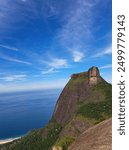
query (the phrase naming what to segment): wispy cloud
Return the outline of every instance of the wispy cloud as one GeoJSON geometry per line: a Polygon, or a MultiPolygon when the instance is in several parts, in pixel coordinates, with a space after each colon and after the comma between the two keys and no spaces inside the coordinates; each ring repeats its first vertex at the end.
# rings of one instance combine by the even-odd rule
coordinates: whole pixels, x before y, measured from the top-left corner
{"type": "Polygon", "coordinates": [[[112,64],[109,64],[99,67],[101,69],[105,69],[113,67],[112,66],[112,64]]]}
{"type": "Polygon", "coordinates": [[[10,57],[10,56],[5,55],[1,53],[0,54],[0,58],[4,60],[13,62],[18,63],[29,65],[31,65],[31,63],[29,62],[18,59],[10,57]]]}
{"type": "Polygon", "coordinates": [[[83,52],[77,50],[73,50],[72,53],[72,55],[74,62],[81,62],[84,57],[85,56],[83,52]]]}
{"type": "Polygon", "coordinates": [[[94,55],[92,56],[95,57],[101,57],[106,55],[110,55],[112,52],[112,47],[110,46],[105,49],[101,51],[100,51],[94,55]]]}
{"type": "Polygon", "coordinates": [[[39,14],[40,10],[40,9],[37,8],[37,1],[33,0],[12,0],[14,1],[6,0],[0,0],[0,21],[1,19],[0,24],[1,32],[5,33],[6,32],[10,32],[18,30],[16,29],[21,29],[21,24],[24,22],[30,23],[30,24],[32,23],[32,19],[36,18],[34,17],[38,18],[40,13],[39,14]],[[13,7],[10,6],[14,5],[13,6],[13,7]],[[19,24],[19,25],[16,24],[20,23],[19,24]]]}
{"type": "Polygon", "coordinates": [[[40,72],[44,75],[51,74],[59,72],[53,68],[50,68],[50,69],[40,72]]]}
{"type": "Polygon", "coordinates": [[[91,25],[93,20],[92,19],[92,7],[96,5],[97,4],[99,0],[91,1],[82,0],[78,0],[76,1],[75,1],[72,9],[70,8],[66,11],[68,11],[68,15],[64,17],[64,24],[62,28],[58,33],[57,37],[58,37],[61,43],[62,44],[67,48],[76,48],[81,47],[81,48],[85,46],[86,44],[86,39],[89,40],[93,37],[91,25]],[[84,42],[84,38],[85,40],[85,45],[84,42]]]}
{"type": "Polygon", "coordinates": [[[4,45],[0,44],[0,47],[8,49],[14,51],[19,51],[19,49],[15,47],[7,46],[9,45],[4,45]]]}
{"type": "Polygon", "coordinates": [[[6,81],[6,82],[19,81],[25,80],[27,76],[26,74],[19,74],[17,75],[9,75],[2,77],[0,77],[0,79],[6,81]]]}
{"type": "Polygon", "coordinates": [[[12,0],[14,1],[6,0],[0,0],[0,27],[3,32],[6,32],[12,30],[21,29],[21,24],[23,24],[23,22],[28,22],[26,23],[32,24],[34,19],[41,18],[45,17],[44,18],[55,16],[53,15],[57,14],[57,10],[53,5],[57,4],[59,2],[54,2],[50,0],[46,1],[46,0],[39,1],[31,0],[12,0]],[[10,6],[14,5],[13,6],[13,7],[10,6]],[[19,25],[16,24],[20,23],[19,24],[19,25]]]}
{"type": "Polygon", "coordinates": [[[64,68],[68,67],[68,63],[66,59],[52,58],[51,59],[49,62],[46,62],[48,66],[56,69],[60,68],[64,68]]]}

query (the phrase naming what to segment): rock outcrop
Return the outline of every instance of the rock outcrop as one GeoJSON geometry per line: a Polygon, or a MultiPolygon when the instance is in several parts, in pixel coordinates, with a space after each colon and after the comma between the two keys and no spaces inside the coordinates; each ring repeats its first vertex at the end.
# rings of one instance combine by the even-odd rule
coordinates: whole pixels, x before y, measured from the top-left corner
{"type": "Polygon", "coordinates": [[[70,146],[68,150],[111,150],[112,148],[112,123],[111,119],[109,119],[107,120],[102,122],[97,125],[94,126],[90,128],[79,136],[75,142],[70,146]]]}
{"type": "Polygon", "coordinates": [[[88,74],[89,81],[89,85],[95,85],[99,83],[99,81],[100,83],[102,79],[100,78],[100,74],[98,68],[97,67],[93,67],[89,69],[88,74]]]}

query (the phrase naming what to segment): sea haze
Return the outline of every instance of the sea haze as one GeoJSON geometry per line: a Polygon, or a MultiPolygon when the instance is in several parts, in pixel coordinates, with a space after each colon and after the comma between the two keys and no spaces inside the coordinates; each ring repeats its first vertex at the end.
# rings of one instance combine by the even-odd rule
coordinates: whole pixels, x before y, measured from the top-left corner
{"type": "Polygon", "coordinates": [[[0,94],[0,139],[14,138],[15,137],[24,135],[29,131],[33,129],[44,127],[47,124],[51,117],[57,100],[59,95],[61,91],[61,89],[52,90],[46,90],[34,91],[22,92],[8,93],[4,94],[0,94]]]}

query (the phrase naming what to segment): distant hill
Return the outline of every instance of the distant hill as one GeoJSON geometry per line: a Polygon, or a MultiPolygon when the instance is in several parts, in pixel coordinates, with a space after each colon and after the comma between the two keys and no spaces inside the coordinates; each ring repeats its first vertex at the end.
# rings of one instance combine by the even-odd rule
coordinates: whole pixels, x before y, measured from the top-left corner
{"type": "MultiPolygon", "coordinates": [[[[99,71],[97,67],[92,67],[88,70],[89,71],[71,75],[71,79],[64,88],[57,102],[52,118],[48,124],[45,128],[32,131],[26,136],[21,139],[5,145],[1,147],[1,150],[67,150],[68,148],[74,141],[79,145],[79,141],[78,137],[83,133],[89,135],[91,131],[91,137],[95,135],[98,134],[96,138],[102,136],[96,130],[96,134],[92,132],[95,131],[93,127],[98,127],[95,125],[111,117],[112,113],[112,88],[111,84],[107,83],[100,75],[99,71]]],[[[76,148],[71,146],[69,150],[76,148]]],[[[107,126],[109,123],[111,127],[111,122],[107,122],[107,126]]],[[[102,147],[104,143],[100,141],[101,145],[102,147]]],[[[94,143],[91,138],[89,141],[94,143]]],[[[107,130],[101,130],[105,132],[107,130]]],[[[84,144],[87,144],[88,140],[87,142],[84,144]]],[[[77,150],[81,150],[80,148],[77,150]]]]}

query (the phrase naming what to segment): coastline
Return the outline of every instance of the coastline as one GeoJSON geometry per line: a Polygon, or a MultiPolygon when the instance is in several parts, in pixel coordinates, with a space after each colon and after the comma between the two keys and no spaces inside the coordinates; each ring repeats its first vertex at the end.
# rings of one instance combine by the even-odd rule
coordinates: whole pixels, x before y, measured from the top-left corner
{"type": "Polygon", "coordinates": [[[6,139],[2,140],[0,140],[0,145],[12,142],[13,141],[21,138],[22,136],[21,137],[11,138],[6,139]]]}

